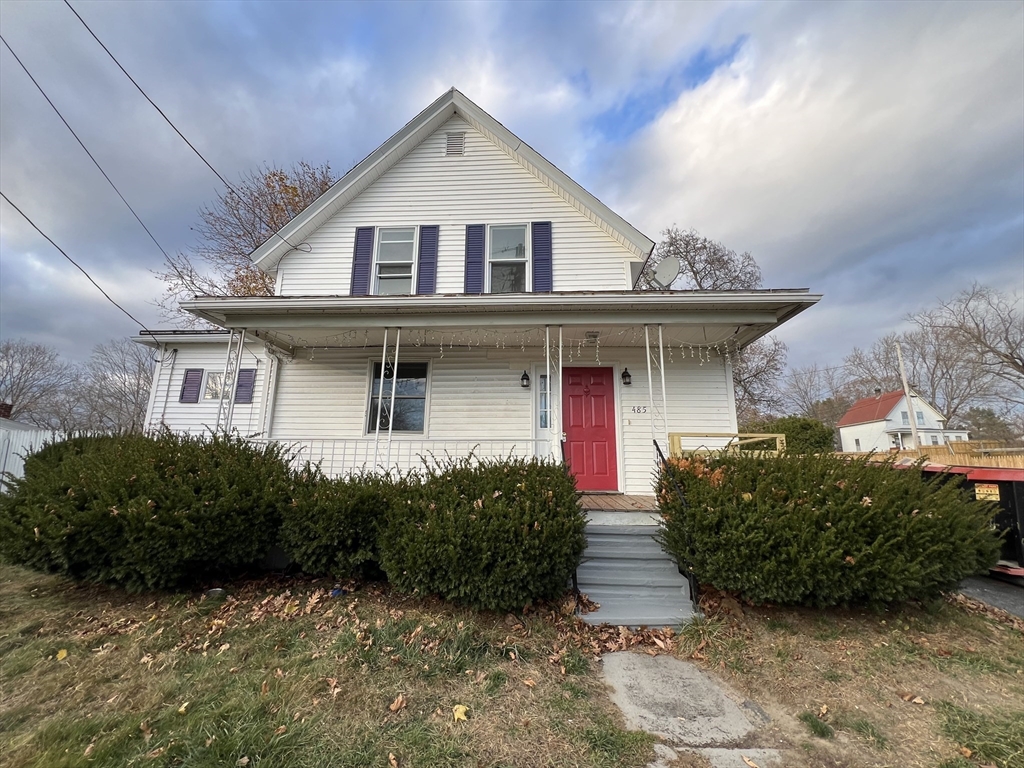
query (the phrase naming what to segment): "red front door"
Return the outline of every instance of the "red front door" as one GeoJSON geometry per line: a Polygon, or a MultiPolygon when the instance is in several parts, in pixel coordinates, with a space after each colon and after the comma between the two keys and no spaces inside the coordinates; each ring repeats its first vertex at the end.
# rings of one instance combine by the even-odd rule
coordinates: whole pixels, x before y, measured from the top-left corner
{"type": "Polygon", "coordinates": [[[616,415],[612,369],[603,367],[569,368],[563,370],[563,407],[566,454],[570,469],[576,477],[578,489],[584,491],[617,491],[616,415]]]}

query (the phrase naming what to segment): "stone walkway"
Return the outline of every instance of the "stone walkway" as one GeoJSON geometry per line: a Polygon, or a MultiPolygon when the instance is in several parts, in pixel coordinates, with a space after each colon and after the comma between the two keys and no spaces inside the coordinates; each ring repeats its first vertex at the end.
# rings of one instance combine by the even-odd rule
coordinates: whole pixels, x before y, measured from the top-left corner
{"type": "Polygon", "coordinates": [[[761,768],[780,765],[781,757],[776,750],[744,746],[752,741],[758,727],[767,724],[769,718],[755,703],[731,698],[718,684],[692,664],[667,655],[651,656],[639,653],[617,652],[603,656],[603,673],[613,701],[623,713],[628,727],[635,730],[644,730],[661,738],[664,743],[656,745],[658,759],[647,768],[668,768],[681,752],[696,752],[708,759],[714,768],[749,768],[749,760],[761,768]]]}

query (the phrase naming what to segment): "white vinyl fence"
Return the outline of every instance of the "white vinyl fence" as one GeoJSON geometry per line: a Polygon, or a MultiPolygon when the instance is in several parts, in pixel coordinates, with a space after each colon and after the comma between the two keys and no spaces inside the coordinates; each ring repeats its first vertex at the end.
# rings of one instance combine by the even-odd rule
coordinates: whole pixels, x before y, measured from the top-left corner
{"type": "Polygon", "coordinates": [[[0,424],[0,490],[5,486],[6,473],[18,477],[22,476],[24,468],[24,457],[42,447],[44,443],[60,439],[60,436],[48,430],[40,429],[12,429],[0,424]]]}

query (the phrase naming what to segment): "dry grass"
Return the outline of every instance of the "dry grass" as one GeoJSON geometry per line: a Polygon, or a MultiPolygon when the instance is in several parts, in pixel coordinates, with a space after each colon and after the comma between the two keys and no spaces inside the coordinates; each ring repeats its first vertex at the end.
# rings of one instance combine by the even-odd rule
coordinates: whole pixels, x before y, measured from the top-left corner
{"type": "Polygon", "coordinates": [[[133,598],[112,590],[82,587],[13,567],[0,565],[0,765],[7,766],[326,766],[401,766],[642,766],[652,756],[650,736],[623,731],[592,662],[575,648],[567,647],[554,617],[510,617],[456,610],[433,601],[408,600],[372,585],[332,597],[330,582],[265,582],[237,587],[225,603],[185,595],[133,598]],[[467,706],[465,722],[454,720],[454,706],[467,706]]]}
{"type": "Polygon", "coordinates": [[[1024,623],[962,597],[936,605],[890,611],[754,608],[713,592],[704,601],[708,618],[682,632],[677,652],[682,658],[692,658],[767,711],[773,722],[761,736],[763,745],[784,749],[787,766],[964,766],[996,765],[1002,768],[1024,768],[1024,623]]]}

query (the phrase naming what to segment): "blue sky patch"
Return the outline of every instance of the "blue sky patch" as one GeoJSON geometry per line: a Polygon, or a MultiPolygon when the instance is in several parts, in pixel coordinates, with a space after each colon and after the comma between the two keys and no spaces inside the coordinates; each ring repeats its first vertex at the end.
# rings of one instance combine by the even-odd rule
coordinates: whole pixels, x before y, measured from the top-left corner
{"type": "Polygon", "coordinates": [[[661,112],[685,91],[695,89],[708,80],[717,69],[732,62],[747,40],[747,35],[741,35],[727,47],[718,49],[702,48],[665,76],[661,81],[629,95],[622,103],[596,116],[591,123],[608,141],[622,142],[656,119],[661,112]]]}

